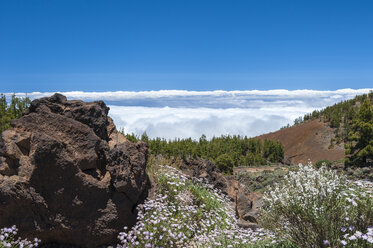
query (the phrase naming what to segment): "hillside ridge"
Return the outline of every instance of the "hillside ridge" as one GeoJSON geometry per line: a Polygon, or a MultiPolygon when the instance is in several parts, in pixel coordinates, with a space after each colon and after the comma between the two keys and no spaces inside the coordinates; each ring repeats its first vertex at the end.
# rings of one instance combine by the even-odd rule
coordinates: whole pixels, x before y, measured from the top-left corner
{"type": "Polygon", "coordinates": [[[327,159],[331,161],[342,160],[344,157],[344,145],[343,141],[330,147],[330,140],[335,138],[334,129],[328,126],[328,124],[318,120],[312,120],[307,122],[287,128],[255,137],[261,140],[269,139],[281,142],[284,147],[285,160],[294,164],[300,163],[305,164],[310,160],[314,163],[322,159],[327,159]]]}
{"type": "Polygon", "coordinates": [[[349,134],[352,130],[353,123],[358,117],[358,113],[362,103],[365,99],[372,103],[373,95],[373,91],[368,94],[358,95],[352,99],[340,102],[320,110],[316,110],[311,113],[305,115],[294,120],[294,126],[289,125],[277,131],[265,134],[255,137],[261,140],[269,139],[279,141],[284,147],[285,162],[296,164],[300,163],[304,164],[310,161],[314,163],[319,160],[326,159],[337,162],[342,164],[345,157],[345,143],[349,143],[349,134]]]}

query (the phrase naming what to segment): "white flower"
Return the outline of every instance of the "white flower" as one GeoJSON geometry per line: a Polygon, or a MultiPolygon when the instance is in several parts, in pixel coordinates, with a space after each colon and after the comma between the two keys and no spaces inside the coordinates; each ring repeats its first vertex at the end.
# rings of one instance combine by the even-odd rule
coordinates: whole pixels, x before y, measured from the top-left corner
{"type": "Polygon", "coordinates": [[[356,236],[352,235],[349,237],[349,240],[356,240],[358,238],[356,236]]]}

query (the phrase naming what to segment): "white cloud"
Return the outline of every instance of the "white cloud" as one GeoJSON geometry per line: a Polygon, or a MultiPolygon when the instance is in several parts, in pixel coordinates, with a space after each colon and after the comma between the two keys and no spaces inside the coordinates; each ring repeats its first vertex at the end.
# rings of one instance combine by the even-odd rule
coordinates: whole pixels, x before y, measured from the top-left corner
{"type": "MultiPolygon", "coordinates": [[[[117,91],[95,92],[74,91],[66,92],[61,92],[69,98],[88,100],[95,100],[99,99],[109,101],[118,101],[132,99],[150,99],[165,98],[167,99],[181,97],[206,97],[216,98],[220,97],[239,98],[268,98],[266,97],[277,99],[300,98],[311,98],[315,97],[322,98],[327,98],[333,96],[348,97],[352,97],[359,94],[369,93],[373,88],[367,89],[341,89],[333,91],[324,91],[303,89],[301,90],[288,90],[282,89],[266,90],[222,91],[224,90],[206,91],[169,90],[149,91],[117,91]]],[[[55,92],[32,92],[27,95],[32,98],[38,98],[51,95],[55,92]]],[[[22,96],[26,93],[15,93],[18,95],[22,96]]],[[[7,95],[11,95],[13,93],[6,93],[7,95]]]]}
{"type": "Polygon", "coordinates": [[[184,138],[190,137],[197,139],[204,133],[208,137],[230,134],[236,134],[245,135],[252,137],[267,132],[276,130],[288,123],[292,123],[295,118],[306,113],[311,112],[314,108],[304,107],[300,108],[296,106],[292,107],[283,107],[279,106],[251,108],[230,108],[226,109],[202,108],[175,108],[165,107],[161,108],[145,107],[132,107],[116,106],[110,105],[110,114],[118,128],[122,128],[129,133],[134,133],[141,135],[145,130],[150,137],[163,137],[167,139],[172,139],[176,137],[184,138]]]}
{"type": "MultiPolygon", "coordinates": [[[[197,138],[204,134],[209,137],[224,134],[235,134],[246,135],[250,137],[276,130],[288,123],[292,123],[294,119],[316,109],[320,109],[340,101],[350,99],[359,94],[368,93],[371,89],[343,89],[332,91],[300,90],[287,90],[280,89],[263,91],[256,90],[246,91],[196,91],[174,90],[148,91],[132,92],[128,91],[104,92],[89,92],[75,91],[62,93],[70,99],[81,99],[86,101],[103,100],[112,108],[109,112],[118,128],[124,128],[125,132],[141,134],[145,131],[152,137],[163,137],[169,139],[177,137],[188,137],[197,138]]],[[[33,99],[53,95],[51,92],[34,92],[26,94],[33,99]]],[[[24,96],[24,93],[17,93],[18,96],[24,96]]]]}
{"type": "Polygon", "coordinates": [[[161,108],[145,107],[132,107],[116,106],[110,105],[110,115],[116,123],[117,127],[122,128],[129,133],[133,132],[139,135],[146,131],[150,137],[163,137],[167,139],[172,139],[176,137],[191,137],[197,140],[203,133],[209,137],[230,134],[236,134],[245,135],[252,137],[267,132],[276,130],[288,123],[290,123],[297,117],[313,110],[312,108],[285,107],[253,108],[232,108],[224,109],[202,108],[175,108],[165,107],[161,108]]]}

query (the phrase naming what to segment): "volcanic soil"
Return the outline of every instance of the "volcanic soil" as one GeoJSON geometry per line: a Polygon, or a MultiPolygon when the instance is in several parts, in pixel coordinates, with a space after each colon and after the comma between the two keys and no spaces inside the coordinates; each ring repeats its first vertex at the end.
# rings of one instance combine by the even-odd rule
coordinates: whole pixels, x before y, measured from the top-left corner
{"type": "Polygon", "coordinates": [[[305,164],[310,160],[311,162],[315,163],[319,160],[326,159],[333,161],[343,160],[344,156],[344,142],[330,146],[331,139],[335,137],[334,133],[334,129],[329,127],[326,123],[317,119],[299,125],[255,137],[261,140],[270,139],[280,141],[284,147],[285,159],[289,160],[291,163],[296,164],[300,163],[305,164]]]}

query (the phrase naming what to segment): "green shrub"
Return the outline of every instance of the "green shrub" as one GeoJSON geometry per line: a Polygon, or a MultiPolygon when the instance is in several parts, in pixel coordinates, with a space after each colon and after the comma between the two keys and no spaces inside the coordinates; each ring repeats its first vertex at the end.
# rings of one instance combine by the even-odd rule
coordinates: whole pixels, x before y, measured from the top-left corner
{"type": "Polygon", "coordinates": [[[321,160],[317,161],[315,165],[317,169],[322,168],[320,167],[325,166],[329,168],[332,166],[332,162],[326,159],[321,160]]]}
{"type": "Polygon", "coordinates": [[[134,248],[155,247],[227,247],[240,247],[255,248],[270,247],[275,248],[292,247],[290,246],[282,246],[289,241],[277,239],[267,231],[263,229],[254,230],[248,229],[243,229],[238,226],[234,210],[229,199],[211,186],[204,184],[201,180],[194,178],[190,178],[174,168],[154,164],[152,168],[155,181],[156,193],[142,205],[138,207],[138,222],[129,230],[122,232],[118,236],[121,242],[117,247],[130,247],[134,248]]]}
{"type": "Polygon", "coordinates": [[[349,182],[344,176],[340,176],[325,167],[316,170],[311,164],[307,166],[300,166],[299,171],[289,173],[281,184],[277,184],[269,191],[263,199],[264,206],[263,208],[261,222],[263,226],[273,231],[279,236],[285,236],[300,247],[339,247],[343,246],[352,247],[372,247],[373,241],[373,205],[372,190],[370,184],[364,185],[360,183],[349,182]]]}
{"type": "MultiPolygon", "coordinates": [[[[233,239],[235,238],[227,238],[227,235],[216,240],[212,245],[211,243],[207,246],[203,246],[203,248],[217,247],[232,248],[298,248],[295,244],[290,241],[285,239],[283,240],[276,240],[269,238],[268,238],[261,240],[250,239],[249,242],[243,242],[239,238],[233,239]]],[[[243,236],[247,235],[248,237],[252,231],[253,232],[256,233],[250,229],[246,229],[246,234],[242,233],[243,234],[238,234],[238,236],[242,235],[243,236]]]]}
{"type": "Polygon", "coordinates": [[[358,179],[363,178],[364,174],[362,169],[360,168],[353,170],[352,177],[356,179],[358,179]]]}
{"type": "Polygon", "coordinates": [[[219,156],[218,156],[216,160],[215,159],[215,163],[218,169],[224,173],[228,174],[232,174],[233,172],[233,167],[234,163],[232,158],[227,154],[223,154],[219,156]]]}
{"type": "MultiPolygon", "coordinates": [[[[264,193],[265,189],[277,182],[281,181],[288,172],[285,170],[279,167],[272,171],[268,170],[261,171],[259,172],[243,172],[236,174],[235,175],[235,179],[239,181],[240,183],[244,185],[252,192],[264,193]]],[[[290,169],[290,167],[287,168],[290,169]]]]}
{"type": "Polygon", "coordinates": [[[234,214],[230,209],[226,199],[215,191],[207,188],[198,182],[194,182],[174,168],[166,166],[153,166],[153,172],[157,187],[157,193],[153,199],[148,199],[140,209],[137,223],[132,229],[127,232],[120,233],[119,237],[123,247],[184,247],[198,236],[206,235],[217,230],[223,230],[228,228],[234,224],[234,214]]]}

